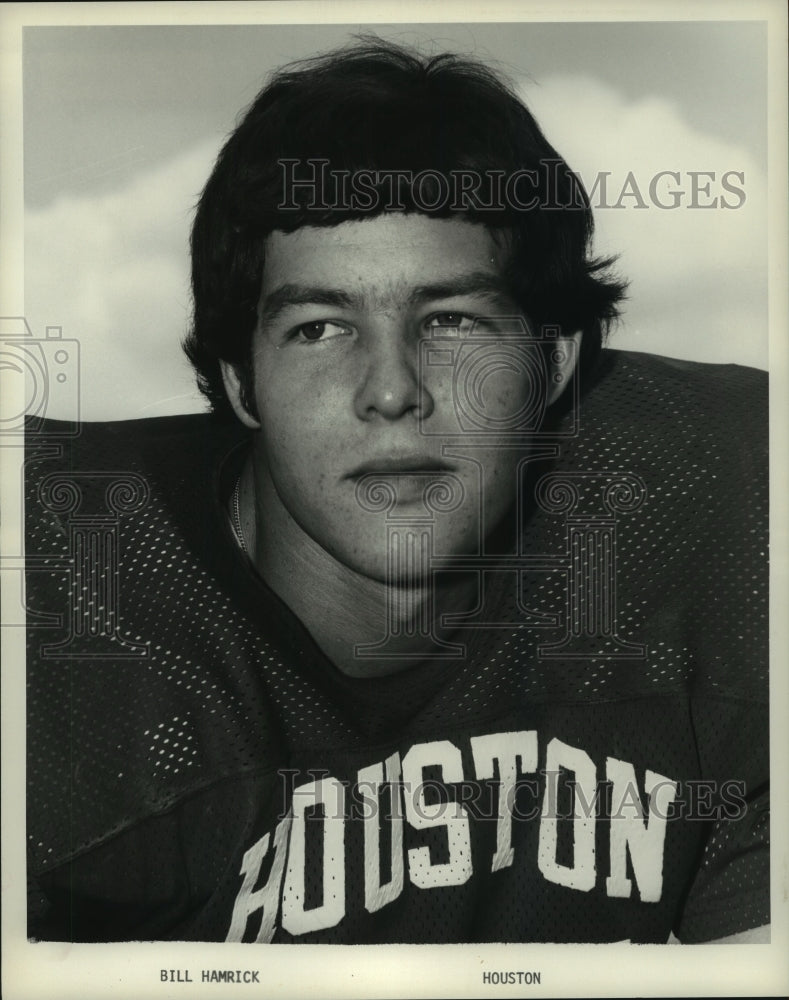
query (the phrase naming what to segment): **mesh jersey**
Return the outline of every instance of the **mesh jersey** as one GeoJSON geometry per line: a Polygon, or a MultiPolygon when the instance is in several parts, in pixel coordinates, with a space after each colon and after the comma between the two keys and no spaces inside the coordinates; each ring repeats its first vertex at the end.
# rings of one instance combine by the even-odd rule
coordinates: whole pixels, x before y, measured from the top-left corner
{"type": "Polygon", "coordinates": [[[768,871],[765,511],[767,496],[762,372],[607,351],[583,400],[580,431],[566,441],[552,471],[554,487],[528,517],[521,551],[550,558],[480,575],[485,611],[467,631],[466,655],[374,679],[347,678],[325,658],[301,623],[256,575],[235,544],[224,507],[246,443],[243,431],[219,427],[204,415],[87,425],[66,445],[42,432],[32,437],[27,451],[29,935],[42,940],[219,940],[330,943],[504,941],[666,941],[671,930],[684,942],[710,939],[769,922],[768,871]],[[603,572],[614,554],[616,597],[601,625],[583,602],[583,574],[603,572]],[[590,483],[611,483],[624,472],[630,484],[588,501],[581,495],[590,483]]]}

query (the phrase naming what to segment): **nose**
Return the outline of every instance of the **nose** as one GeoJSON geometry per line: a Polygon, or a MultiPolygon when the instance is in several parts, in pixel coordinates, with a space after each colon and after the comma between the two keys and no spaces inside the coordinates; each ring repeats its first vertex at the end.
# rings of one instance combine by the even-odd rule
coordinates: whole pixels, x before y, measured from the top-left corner
{"type": "Polygon", "coordinates": [[[401,327],[399,323],[382,321],[366,337],[362,373],[354,401],[356,416],[365,421],[380,419],[393,421],[409,414],[418,419],[426,419],[434,410],[434,400],[424,384],[420,384],[418,353],[418,346],[401,327]]]}

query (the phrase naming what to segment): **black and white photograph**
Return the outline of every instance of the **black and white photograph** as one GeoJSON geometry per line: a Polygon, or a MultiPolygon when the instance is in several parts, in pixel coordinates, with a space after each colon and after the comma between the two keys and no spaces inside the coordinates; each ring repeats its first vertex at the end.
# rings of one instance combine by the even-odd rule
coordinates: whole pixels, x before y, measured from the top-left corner
{"type": "Polygon", "coordinates": [[[787,934],[787,446],[787,13],[782,3],[713,4],[495,4],[477,11],[455,4],[10,4],[2,17],[3,106],[0,305],[3,693],[3,995],[9,997],[785,995],[787,934]]]}

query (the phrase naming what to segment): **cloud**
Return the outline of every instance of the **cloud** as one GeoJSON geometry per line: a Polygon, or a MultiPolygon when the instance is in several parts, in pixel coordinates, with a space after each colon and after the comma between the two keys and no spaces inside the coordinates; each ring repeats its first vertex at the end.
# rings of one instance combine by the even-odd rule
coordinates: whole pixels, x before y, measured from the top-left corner
{"type": "Polygon", "coordinates": [[[197,410],[204,408],[179,345],[189,322],[188,237],[194,203],[208,175],[218,147],[208,141],[145,173],[113,192],[91,197],[64,197],[46,208],[30,211],[26,218],[25,290],[26,316],[35,336],[42,336],[46,325],[62,326],[64,337],[79,339],[81,355],[81,413],[87,419],[120,419],[197,410]]]}
{"type": "MultiPolygon", "coordinates": [[[[674,105],[657,97],[634,101],[593,79],[556,75],[522,91],[549,138],[592,190],[599,173],[607,171],[607,202],[595,191],[598,253],[621,253],[619,268],[632,282],[624,320],[611,345],[689,358],[766,365],[765,180],[751,153],[691,127],[674,105]],[[746,193],[740,208],[690,208],[692,171],[713,171],[709,197],[698,191],[699,203],[724,195],[731,204],[739,199],[721,188],[721,176],[728,171],[743,172],[745,180],[729,179],[746,193]],[[684,191],[680,207],[668,211],[654,205],[649,189],[652,178],[662,169],[680,173],[679,185],[664,177],[654,192],[668,204],[672,187],[684,191]],[[619,198],[630,171],[646,208],[638,208],[634,191],[619,198]]],[[[26,221],[26,314],[35,335],[42,336],[46,325],[63,326],[63,336],[80,340],[82,359],[82,415],[89,419],[119,419],[203,409],[190,369],[180,353],[180,341],[189,324],[188,235],[193,207],[219,147],[213,140],[187,150],[108,194],[65,197],[44,208],[29,211],[26,221]]]]}
{"type": "Polygon", "coordinates": [[[634,101],[589,77],[553,76],[538,87],[524,87],[522,93],[552,143],[582,178],[596,208],[596,248],[602,254],[620,253],[619,270],[631,281],[624,319],[610,346],[655,352],[688,359],[741,363],[767,367],[766,179],[752,152],[692,128],[675,105],[656,96],[634,101]],[[594,184],[606,171],[606,198],[594,184]],[[673,171],[680,179],[659,175],[663,171],[673,171]],[[676,202],[677,208],[659,208],[676,202]]]}

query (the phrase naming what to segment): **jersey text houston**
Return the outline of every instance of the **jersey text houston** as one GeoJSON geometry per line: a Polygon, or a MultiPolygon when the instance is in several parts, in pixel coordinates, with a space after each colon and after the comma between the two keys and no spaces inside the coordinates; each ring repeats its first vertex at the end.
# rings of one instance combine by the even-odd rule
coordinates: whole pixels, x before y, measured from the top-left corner
{"type": "Polygon", "coordinates": [[[406,879],[419,890],[462,885],[474,876],[473,826],[487,820],[495,824],[495,847],[483,860],[489,873],[512,867],[516,859],[512,825],[525,820],[539,822],[536,856],[525,861],[535,865],[544,879],[583,893],[598,888],[610,897],[630,898],[635,884],[642,902],[659,902],[662,893],[664,844],[668,815],[677,793],[677,782],[647,768],[640,781],[633,764],[609,755],[598,765],[586,751],[553,737],[545,747],[546,765],[538,782],[538,732],[526,730],[482,735],[469,739],[474,775],[464,774],[461,748],[448,739],[414,744],[402,757],[398,752],[358,770],[354,787],[329,774],[293,788],[289,808],[274,830],[263,835],[244,852],[241,870],[242,883],[235,902],[227,941],[242,941],[247,935],[248,921],[256,921],[255,941],[270,942],[278,926],[295,936],[335,926],[346,916],[346,865],[357,865],[363,869],[365,910],[373,914],[401,896],[406,879]],[[598,880],[596,832],[603,781],[608,785],[606,878],[598,880]],[[346,857],[346,827],[351,821],[350,798],[363,825],[363,858],[346,857]],[[317,852],[323,885],[322,902],[308,907],[305,894],[306,867],[317,862],[309,854],[317,852]],[[491,812],[480,814],[471,796],[451,792],[480,786],[473,782],[493,782],[496,791],[491,812]],[[405,831],[418,840],[419,831],[443,829],[442,859],[437,861],[428,844],[405,847],[405,831]],[[572,852],[558,857],[559,820],[571,825],[572,852]],[[541,789],[534,808],[524,807],[516,791],[541,789]],[[569,811],[561,806],[563,787],[571,787],[569,811]],[[318,817],[323,835],[316,838],[307,831],[318,817]],[[389,855],[382,864],[382,843],[389,855]]]}

